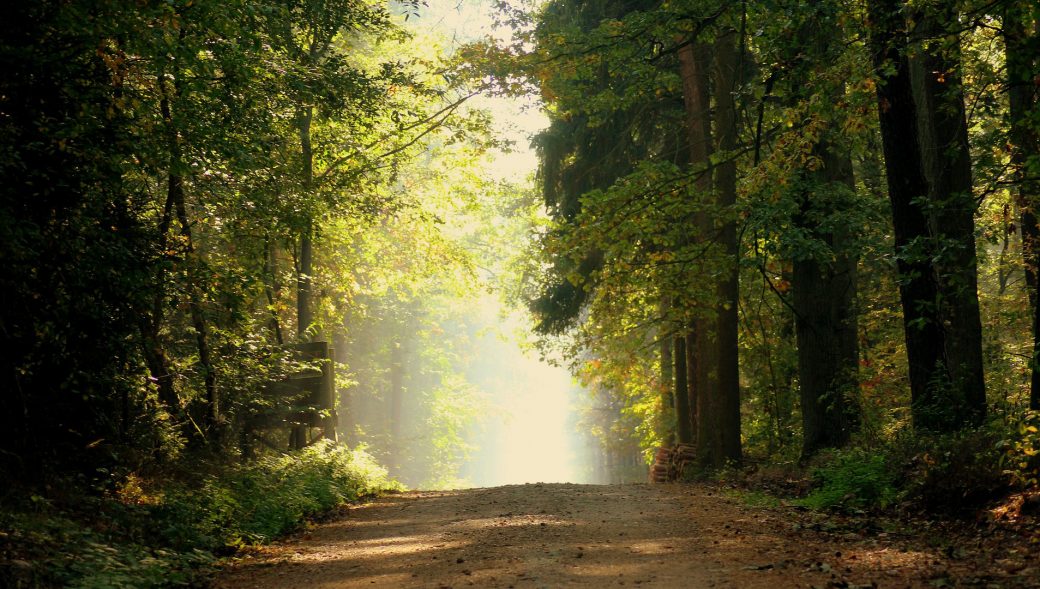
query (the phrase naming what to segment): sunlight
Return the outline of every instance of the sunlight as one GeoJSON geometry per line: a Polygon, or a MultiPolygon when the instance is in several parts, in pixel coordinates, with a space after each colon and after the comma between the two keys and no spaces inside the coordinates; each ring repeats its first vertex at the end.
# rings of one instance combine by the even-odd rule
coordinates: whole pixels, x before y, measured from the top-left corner
{"type": "Polygon", "coordinates": [[[506,414],[493,425],[493,446],[499,450],[489,473],[489,480],[480,482],[484,485],[494,485],[539,482],[575,482],[571,444],[572,435],[568,423],[570,415],[568,392],[572,386],[570,375],[564,369],[552,367],[525,355],[519,355],[512,364],[510,378],[514,388],[514,396],[502,400],[506,414]]]}
{"type": "Polygon", "coordinates": [[[485,296],[479,311],[485,324],[499,326],[483,335],[477,347],[481,350],[480,358],[474,361],[472,378],[487,395],[488,413],[483,422],[483,430],[471,441],[478,448],[470,463],[463,468],[466,478],[475,486],[490,486],[539,482],[583,482],[577,462],[577,444],[571,402],[577,387],[566,368],[550,365],[538,359],[533,351],[525,351],[515,335],[521,331],[525,320],[520,313],[514,313],[506,319],[501,318],[502,302],[494,296],[485,296]]]}
{"type": "MultiPolygon", "coordinates": [[[[468,480],[476,486],[485,486],[539,482],[579,482],[571,399],[576,386],[566,368],[550,366],[524,350],[511,334],[530,329],[528,322],[516,313],[503,322],[503,303],[496,297],[484,297],[480,311],[486,325],[500,325],[495,334],[484,335],[472,375],[489,400],[482,433],[471,442],[477,449],[473,458],[464,468],[468,480]]],[[[491,114],[496,137],[508,143],[510,148],[493,151],[484,172],[492,180],[522,184],[532,182],[537,166],[537,157],[531,146],[531,138],[549,124],[536,96],[517,98],[482,95],[471,100],[470,107],[485,110],[491,114]]],[[[431,3],[416,26],[426,26],[445,31],[454,47],[488,36],[504,41],[514,33],[510,28],[495,25],[492,3],[478,0],[460,0],[456,2],[431,3]]]]}

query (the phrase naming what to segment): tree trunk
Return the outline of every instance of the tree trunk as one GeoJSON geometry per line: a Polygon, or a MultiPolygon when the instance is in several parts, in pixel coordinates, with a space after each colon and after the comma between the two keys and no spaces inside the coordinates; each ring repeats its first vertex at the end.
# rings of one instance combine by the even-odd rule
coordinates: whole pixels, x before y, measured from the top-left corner
{"type": "Polygon", "coordinates": [[[277,262],[273,245],[268,236],[265,240],[264,287],[265,294],[268,304],[268,311],[270,315],[270,329],[275,338],[275,343],[280,346],[284,344],[284,338],[282,332],[280,319],[276,305],[279,287],[277,281],[277,262]]]}
{"type": "MultiPolygon", "coordinates": [[[[160,107],[167,134],[167,146],[170,152],[167,200],[175,212],[180,226],[180,234],[185,248],[187,268],[187,286],[189,311],[194,331],[205,393],[205,409],[201,420],[203,433],[210,441],[218,436],[217,426],[220,420],[216,374],[211,358],[207,325],[204,316],[199,288],[202,278],[199,274],[199,264],[193,243],[191,225],[188,218],[185,200],[181,141],[174,121],[171,100],[165,79],[160,77],[159,83],[162,96],[160,107]]],[[[175,66],[173,76],[174,80],[173,98],[181,97],[180,76],[175,66]]],[[[182,29],[181,38],[185,35],[182,29]]]]}
{"type": "MultiPolygon", "coordinates": [[[[694,183],[695,197],[706,203],[712,198],[712,171],[710,158],[713,149],[710,122],[710,71],[711,52],[709,47],[703,43],[692,42],[683,46],[678,54],[686,117],[690,165],[698,175],[694,183]]],[[[698,448],[709,448],[708,439],[712,426],[701,421],[712,415],[711,404],[714,398],[711,389],[713,382],[710,375],[716,363],[713,343],[712,322],[705,317],[705,310],[698,310],[692,323],[692,332],[685,342],[684,348],[687,358],[684,362],[686,368],[690,410],[698,448]]],[[[693,223],[694,244],[707,244],[712,235],[713,225],[710,216],[702,210],[696,213],[693,223]]]]}
{"type": "MultiPolygon", "coordinates": [[[[713,240],[721,247],[725,266],[715,286],[716,303],[712,309],[701,310],[694,324],[695,378],[691,379],[696,400],[695,407],[698,454],[703,467],[714,468],[741,461],[739,374],[737,345],[739,284],[738,247],[735,221],[728,219],[718,223],[703,209],[695,220],[697,244],[713,240]]],[[[733,93],[736,83],[738,54],[735,31],[730,30],[721,34],[713,50],[703,43],[685,44],[678,53],[689,137],[691,167],[706,170],[696,180],[697,195],[706,203],[711,202],[713,187],[715,209],[726,216],[736,202],[736,163],[730,156],[712,170],[711,159],[713,150],[710,110],[712,72],[714,76],[717,148],[727,155],[736,149],[737,112],[733,93]],[[709,66],[714,51],[715,69],[709,66]]]]}
{"type": "Polygon", "coordinates": [[[206,407],[203,420],[203,433],[212,441],[219,436],[218,427],[220,421],[218,393],[216,383],[216,373],[212,363],[209,344],[208,327],[205,321],[199,289],[199,285],[202,279],[198,272],[198,262],[193,245],[191,228],[188,218],[182,189],[178,188],[175,198],[177,215],[181,226],[181,233],[187,251],[189,267],[187,272],[188,286],[189,310],[194,331],[199,358],[199,364],[203,373],[206,407]]]}
{"type": "Polygon", "coordinates": [[[716,66],[714,70],[714,94],[716,110],[716,137],[719,151],[726,157],[717,167],[715,176],[716,200],[717,208],[725,218],[719,232],[719,241],[725,255],[725,267],[717,287],[716,333],[718,350],[718,385],[715,393],[718,398],[718,413],[715,428],[717,439],[711,464],[718,467],[727,464],[740,464],[742,460],[738,345],[739,263],[739,247],[736,222],[732,215],[736,202],[737,169],[734,155],[737,145],[738,110],[734,96],[738,78],[738,33],[730,30],[720,34],[716,44],[716,66]]]}
{"type": "Polygon", "coordinates": [[[698,364],[698,359],[696,355],[696,337],[694,333],[689,333],[684,338],[685,344],[686,392],[687,396],[688,416],[691,432],[691,438],[690,443],[696,443],[699,438],[699,411],[698,407],[699,399],[696,388],[698,364]]]}
{"type": "MultiPolygon", "coordinates": [[[[313,269],[312,241],[313,235],[313,219],[308,215],[300,232],[297,283],[297,329],[301,341],[305,341],[307,331],[313,322],[312,277],[313,269]]],[[[300,109],[297,115],[297,123],[301,146],[302,168],[302,178],[304,191],[310,196],[313,189],[313,154],[311,140],[311,125],[313,117],[313,107],[308,106],[300,109]]]]}
{"type": "MultiPolygon", "coordinates": [[[[797,224],[815,238],[823,241],[834,254],[833,261],[802,257],[794,260],[792,280],[798,355],[798,364],[803,430],[803,457],[809,457],[821,448],[842,446],[847,443],[856,420],[856,393],[858,359],[857,320],[855,307],[856,287],[856,260],[846,249],[847,236],[842,232],[822,230],[812,219],[829,216],[835,212],[828,209],[827,197],[814,195],[811,191],[803,197],[797,224]]],[[[830,185],[840,183],[853,190],[852,167],[848,154],[838,154],[833,146],[824,144],[818,148],[824,166],[816,174],[815,191],[827,191],[830,185]]]]}
{"type": "Polygon", "coordinates": [[[673,386],[673,359],[671,323],[668,319],[670,311],[670,299],[666,296],[662,296],[660,302],[659,315],[661,319],[661,326],[659,332],[659,355],[661,406],[661,420],[659,436],[664,444],[674,442],[677,416],[673,386]]]}
{"type": "Polygon", "coordinates": [[[918,428],[945,431],[982,419],[985,409],[981,367],[980,326],[977,301],[973,225],[974,206],[970,191],[970,169],[965,170],[964,113],[955,71],[938,54],[924,55],[914,69],[934,75],[911,76],[903,1],[895,0],[873,0],[868,4],[871,22],[871,48],[877,69],[893,68],[895,72],[879,82],[877,89],[881,133],[892,213],[908,361],[914,424],[918,428]],[[944,261],[933,263],[939,246],[956,251],[944,261]],[[953,78],[945,83],[956,88],[948,92],[935,72],[946,72],[953,78]],[[944,157],[925,156],[924,149],[940,150],[944,157]],[[912,77],[917,77],[918,91],[915,95],[912,77]],[[926,101],[919,109],[917,100],[926,101]]]}
{"type": "MultiPolygon", "coordinates": [[[[985,384],[983,370],[981,320],[978,299],[974,216],[976,205],[972,189],[972,174],[963,90],[960,74],[959,34],[946,32],[959,27],[956,6],[948,3],[924,6],[915,31],[936,38],[911,60],[911,79],[918,117],[923,171],[929,186],[929,228],[937,254],[934,258],[939,288],[939,322],[944,332],[943,349],[949,390],[946,406],[936,417],[939,428],[948,429],[981,424],[986,414],[985,384]]],[[[926,422],[932,418],[930,409],[919,413],[926,422]]]]}
{"type": "Polygon", "coordinates": [[[1036,179],[1040,165],[1036,159],[1040,153],[1040,131],[1033,120],[1040,102],[1035,81],[1040,74],[1040,38],[1035,17],[1036,9],[1028,7],[1025,3],[1008,3],[1003,11],[1003,32],[1006,50],[1010,128],[1011,161],[1017,184],[1015,195],[1020,214],[1023,257],[1027,292],[1030,302],[1033,321],[1033,344],[1031,370],[1030,409],[1040,410],[1040,311],[1037,274],[1040,267],[1040,228],[1036,212],[1040,202],[1040,182],[1036,179]]]}
{"type": "MultiPolygon", "coordinates": [[[[312,274],[313,270],[312,241],[313,222],[308,213],[300,231],[297,267],[297,329],[298,341],[308,341],[308,331],[313,322],[312,291],[312,274]]],[[[313,153],[311,143],[311,124],[313,116],[313,107],[307,106],[300,109],[297,114],[297,128],[301,144],[302,174],[303,189],[309,197],[313,187],[313,153]]],[[[306,444],[306,433],[309,428],[304,425],[295,425],[291,431],[290,444],[293,449],[302,449],[306,444]]]]}
{"type": "Polygon", "coordinates": [[[692,426],[690,398],[687,378],[688,374],[687,365],[687,337],[680,334],[674,337],[674,382],[675,386],[674,393],[676,412],[676,438],[678,443],[690,444],[694,441],[692,426]]]}
{"type": "Polygon", "coordinates": [[[387,400],[387,412],[390,454],[388,463],[388,467],[392,475],[400,476],[401,466],[401,458],[404,449],[401,437],[402,429],[402,409],[404,393],[405,355],[403,338],[392,343],[390,353],[390,382],[387,400]]]}
{"type": "MultiPolygon", "coordinates": [[[[803,189],[798,194],[798,210],[793,219],[794,228],[823,246],[793,255],[791,278],[803,433],[802,456],[808,458],[821,448],[845,446],[857,419],[856,396],[858,364],[857,318],[855,310],[857,257],[849,248],[848,230],[835,220],[842,213],[847,195],[855,192],[851,157],[835,129],[825,128],[812,150],[819,167],[800,170],[803,189]]],[[[786,59],[792,60],[789,82],[792,104],[820,99],[825,103],[839,103],[845,95],[841,82],[813,84],[813,73],[838,57],[834,48],[843,42],[842,30],[836,18],[840,11],[828,2],[820,2],[805,14],[786,59]]]]}
{"type": "MultiPolygon", "coordinates": [[[[142,338],[142,351],[151,377],[156,384],[159,401],[171,416],[180,416],[183,409],[174,384],[174,378],[161,336],[162,328],[165,318],[165,298],[167,273],[165,264],[160,264],[156,279],[155,294],[150,315],[142,315],[139,320],[139,328],[142,338]]],[[[165,257],[168,247],[168,235],[173,215],[173,196],[170,184],[173,180],[172,176],[168,178],[167,196],[159,226],[157,241],[158,249],[165,257]]]]}

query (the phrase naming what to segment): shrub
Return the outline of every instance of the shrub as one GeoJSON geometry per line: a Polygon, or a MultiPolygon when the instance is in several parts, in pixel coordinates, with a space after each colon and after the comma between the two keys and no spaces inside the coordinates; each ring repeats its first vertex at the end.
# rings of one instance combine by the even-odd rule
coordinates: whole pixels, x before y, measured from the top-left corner
{"type": "Polygon", "coordinates": [[[1001,453],[1001,463],[1003,467],[1003,473],[1013,485],[1025,489],[1040,486],[1040,411],[1029,411],[1019,420],[1011,424],[1010,428],[996,445],[1001,453]]]}
{"type": "Polygon", "coordinates": [[[264,542],[290,531],[306,519],[351,501],[383,491],[401,488],[362,448],[352,450],[329,442],[319,442],[296,454],[263,458],[206,479],[201,488],[182,487],[167,493],[165,502],[156,508],[156,517],[166,524],[165,531],[170,544],[186,548],[203,548],[210,550],[264,542]]]}
{"type": "Polygon", "coordinates": [[[318,443],[297,454],[266,458],[239,466],[228,467],[194,485],[164,483],[158,491],[145,492],[139,479],[131,478],[117,494],[101,498],[82,497],[75,506],[62,510],[39,498],[13,508],[0,509],[0,556],[11,566],[0,565],[0,587],[65,586],[83,588],[140,588],[196,585],[216,555],[245,544],[266,542],[297,527],[307,518],[368,495],[399,488],[363,449],[352,450],[326,442],[318,443]]]}
{"type": "Polygon", "coordinates": [[[898,496],[895,473],[888,466],[884,455],[872,453],[863,449],[855,448],[847,450],[835,452],[831,460],[818,468],[813,474],[817,488],[799,502],[803,505],[813,509],[823,509],[841,507],[861,509],[876,507],[885,507],[893,503],[898,496]]]}
{"type": "Polygon", "coordinates": [[[910,502],[930,511],[949,513],[973,511],[1008,487],[1007,480],[1001,469],[1001,456],[998,447],[999,431],[992,427],[940,435],[917,435],[896,443],[890,451],[891,455],[899,460],[905,498],[910,502]]]}

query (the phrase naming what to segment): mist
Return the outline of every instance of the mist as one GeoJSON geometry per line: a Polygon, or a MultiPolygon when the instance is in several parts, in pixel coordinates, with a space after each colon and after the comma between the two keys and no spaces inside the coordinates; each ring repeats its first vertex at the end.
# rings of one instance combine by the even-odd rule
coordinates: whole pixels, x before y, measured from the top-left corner
{"type": "MultiPolygon", "coordinates": [[[[546,482],[604,482],[602,440],[595,439],[588,421],[590,394],[579,386],[563,363],[547,363],[533,346],[532,321],[515,294],[519,271],[512,263],[519,252],[529,252],[536,225],[545,219],[536,187],[537,160],[531,139],[549,123],[536,98],[520,99],[483,95],[470,99],[464,108],[487,113],[495,136],[505,139],[511,148],[492,148],[484,155],[478,178],[453,176],[450,151],[429,154],[420,171],[402,171],[402,185],[438,190],[428,196],[409,194],[427,203],[455,203],[435,211],[439,220],[435,230],[420,219],[397,219],[366,237],[368,251],[350,255],[359,258],[397,259],[401,271],[424,277],[425,282],[373,293],[364,303],[365,312],[347,320],[337,351],[349,384],[340,387],[340,424],[348,445],[364,445],[403,483],[412,488],[450,488],[546,482]],[[421,254],[432,246],[418,236],[428,231],[445,241],[435,247],[459,249],[473,264],[471,282],[451,266],[451,259],[432,264],[421,254]],[[409,182],[408,174],[422,174],[421,180],[409,182]]],[[[490,3],[470,1],[454,3],[432,3],[406,24],[417,36],[434,39],[449,54],[461,44],[488,35],[507,38],[513,31],[495,24],[490,3]]]]}
{"type": "MultiPolygon", "coordinates": [[[[523,330],[527,328],[523,314],[515,311],[498,323],[499,329],[486,329],[478,344],[481,352],[470,367],[469,376],[484,392],[489,411],[471,435],[474,451],[462,469],[463,477],[477,487],[539,482],[590,482],[590,470],[581,452],[584,445],[577,429],[577,416],[575,410],[581,391],[565,367],[551,365],[537,357],[537,353],[521,345],[523,330]]],[[[491,323],[504,312],[502,304],[493,297],[485,297],[482,307],[484,319],[491,323]]]]}

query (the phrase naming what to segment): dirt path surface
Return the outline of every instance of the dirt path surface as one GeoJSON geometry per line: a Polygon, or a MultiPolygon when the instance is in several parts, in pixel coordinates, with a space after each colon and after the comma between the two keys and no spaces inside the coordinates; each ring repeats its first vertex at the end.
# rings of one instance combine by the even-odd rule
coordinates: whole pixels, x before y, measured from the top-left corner
{"type": "Polygon", "coordinates": [[[823,531],[804,526],[790,510],[750,507],[709,487],[693,485],[636,485],[594,486],[563,484],[536,484],[445,492],[416,492],[390,496],[346,510],[340,517],[234,563],[215,580],[219,589],[294,587],[320,588],[477,587],[605,587],[609,586],[770,588],[803,587],[891,587],[1008,586],[983,577],[970,578],[970,571],[950,572],[950,563],[938,552],[913,550],[877,530],[823,531]]]}

